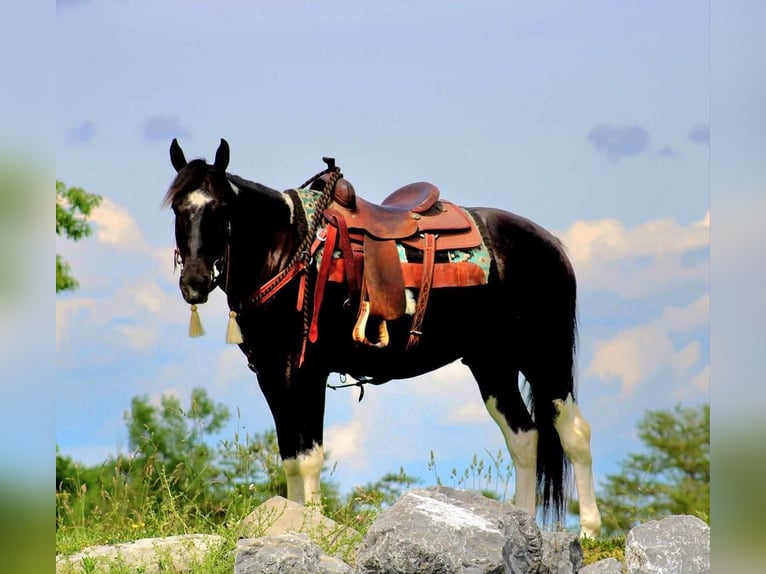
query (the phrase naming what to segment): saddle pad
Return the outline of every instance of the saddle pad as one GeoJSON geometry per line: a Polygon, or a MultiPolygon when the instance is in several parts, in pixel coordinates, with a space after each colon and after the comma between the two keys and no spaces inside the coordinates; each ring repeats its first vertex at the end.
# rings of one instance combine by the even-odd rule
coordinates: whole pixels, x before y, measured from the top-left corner
{"type": "MultiPolygon", "coordinates": [[[[492,259],[483,239],[477,230],[478,237],[471,235],[467,243],[475,245],[469,248],[454,248],[446,235],[442,236],[437,243],[437,248],[447,243],[446,258],[448,262],[444,262],[444,252],[441,248],[437,252],[437,262],[435,266],[433,288],[487,284],[492,259]]],[[[409,247],[417,248],[421,241],[419,237],[410,240],[396,243],[404,273],[406,287],[419,287],[422,274],[419,263],[409,261],[407,251],[409,247]]],[[[298,199],[306,217],[310,220],[316,210],[316,202],[322,192],[305,188],[291,190],[290,196],[294,199],[298,199]]],[[[340,249],[336,249],[332,255],[333,259],[329,279],[333,282],[345,283],[344,263],[340,249]]],[[[474,229],[478,227],[471,213],[466,209],[458,208],[461,217],[468,218],[474,229]]],[[[316,254],[316,267],[320,265],[324,250],[320,249],[316,254]]],[[[461,238],[460,242],[454,241],[455,245],[465,242],[461,238]]]]}

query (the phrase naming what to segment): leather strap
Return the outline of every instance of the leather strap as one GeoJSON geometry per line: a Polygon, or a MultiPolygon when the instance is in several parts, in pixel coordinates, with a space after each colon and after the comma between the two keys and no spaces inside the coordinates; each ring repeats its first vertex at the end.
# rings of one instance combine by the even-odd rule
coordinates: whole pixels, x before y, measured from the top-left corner
{"type": "Polygon", "coordinates": [[[318,318],[331,266],[333,253],[336,243],[338,228],[330,224],[327,229],[324,243],[322,261],[318,271],[314,293],[314,297],[311,321],[308,336],[310,342],[315,343],[318,337],[318,318]]]}
{"type": "Polygon", "coordinates": [[[433,280],[433,276],[435,264],[436,240],[438,235],[431,233],[425,233],[424,238],[423,261],[422,267],[423,271],[422,280],[408,340],[406,347],[406,351],[413,350],[418,344],[422,333],[421,330],[433,280]]]}
{"type": "MultiPolygon", "coordinates": [[[[247,305],[261,305],[267,301],[295,278],[299,274],[306,273],[308,267],[308,263],[302,260],[298,260],[293,266],[282,270],[278,274],[255,291],[246,302],[247,305]]],[[[313,256],[322,242],[319,238],[316,238],[310,248],[309,255],[313,256]]],[[[303,307],[298,305],[299,309],[303,307]]]]}
{"type": "Polygon", "coordinates": [[[361,281],[358,280],[357,275],[349,232],[346,221],[342,214],[333,208],[329,208],[325,210],[324,214],[331,227],[336,227],[338,231],[339,245],[344,263],[344,267],[350,298],[353,299],[359,295],[361,281]]]}

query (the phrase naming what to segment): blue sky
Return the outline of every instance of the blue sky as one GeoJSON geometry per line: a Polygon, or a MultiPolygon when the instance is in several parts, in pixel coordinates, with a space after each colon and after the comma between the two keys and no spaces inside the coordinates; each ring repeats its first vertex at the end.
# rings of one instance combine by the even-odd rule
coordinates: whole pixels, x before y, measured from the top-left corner
{"type": "MultiPolygon", "coordinates": [[[[188,157],[212,157],[221,136],[231,144],[230,171],[279,189],[295,186],[323,167],[321,156],[333,155],[359,193],[375,201],[409,181],[428,180],[440,186],[443,196],[461,204],[501,207],[529,217],[556,233],[565,242],[579,279],[580,311],[579,393],[582,410],[593,426],[592,444],[597,482],[617,470],[626,452],[641,448],[634,426],[646,410],[709,400],[710,346],[710,18],[707,3],[684,1],[665,3],[443,1],[228,3],[72,0],[56,2],[56,177],[106,198],[93,218],[94,236],[80,243],[58,241],[55,249],[69,261],[82,288],[56,299],[56,440],[63,453],[91,464],[128,447],[123,415],[135,395],[177,394],[185,403],[193,386],[202,386],[239,416],[222,436],[272,429],[271,416],[241,353],[223,343],[227,310],[221,292],[200,309],[207,336],[192,340],[185,335],[189,309],[179,294],[172,264],[172,216],[159,205],[174,173],[166,150],[177,136],[188,157]]],[[[453,467],[462,472],[474,457],[503,448],[501,434],[486,412],[468,372],[458,363],[426,376],[369,389],[360,404],[354,391],[328,391],[325,445],[343,491],[401,468],[430,485],[429,457],[432,450],[443,482],[453,467]]],[[[763,206],[762,181],[754,177],[741,183],[755,210],[763,206]]]]}

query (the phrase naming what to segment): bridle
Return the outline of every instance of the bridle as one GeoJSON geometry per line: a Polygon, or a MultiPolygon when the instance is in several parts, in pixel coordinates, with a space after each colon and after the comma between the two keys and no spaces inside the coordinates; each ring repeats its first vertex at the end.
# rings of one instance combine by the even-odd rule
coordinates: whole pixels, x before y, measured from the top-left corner
{"type": "MultiPolygon", "coordinates": [[[[213,262],[210,271],[211,284],[207,294],[211,293],[216,287],[220,287],[225,291],[228,283],[229,273],[230,248],[231,236],[231,222],[227,220],[227,232],[225,248],[223,254],[213,262]]],[[[173,273],[179,268],[183,269],[184,261],[177,244],[173,254],[173,273]]]]}
{"type": "MultiPolygon", "coordinates": [[[[299,187],[303,189],[322,176],[327,175],[324,188],[316,204],[316,210],[308,222],[308,231],[303,238],[286,266],[258,289],[247,299],[237,304],[237,310],[230,309],[230,325],[235,322],[236,316],[246,306],[260,306],[296,278],[300,278],[296,308],[303,313],[303,339],[301,349],[297,359],[297,367],[303,363],[311,318],[309,302],[311,298],[306,293],[311,288],[307,284],[308,270],[312,264],[314,255],[325,239],[320,227],[324,211],[332,201],[336,183],[342,176],[340,168],[336,166],[334,158],[324,157],[323,161],[327,164],[327,168],[311,177],[299,187]]],[[[227,220],[227,230],[226,245],[223,255],[213,263],[210,270],[211,282],[208,294],[219,286],[225,291],[228,284],[230,267],[231,220],[227,220]]],[[[174,272],[180,265],[183,269],[184,261],[177,244],[174,251],[174,272]]],[[[232,342],[242,343],[241,332],[232,342]]],[[[193,317],[197,307],[192,305],[193,317]]]]}

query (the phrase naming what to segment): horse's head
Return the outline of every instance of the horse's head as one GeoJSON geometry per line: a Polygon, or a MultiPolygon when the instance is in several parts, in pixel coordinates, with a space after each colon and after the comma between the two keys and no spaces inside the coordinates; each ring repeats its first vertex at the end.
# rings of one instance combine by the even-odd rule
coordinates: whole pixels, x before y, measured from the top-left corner
{"type": "Polygon", "coordinates": [[[216,287],[225,264],[230,232],[230,211],[234,193],[226,177],[226,170],[229,160],[229,147],[227,142],[222,138],[212,165],[199,158],[187,163],[179,143],[174,139],[170,147],[170,158],[177,175],[165,197],[165,203],[171,207],[175,215],[176,259],[182,266],[179,283],[182,295],[189,304],[206,303],[209,293],[216,287]]]}

